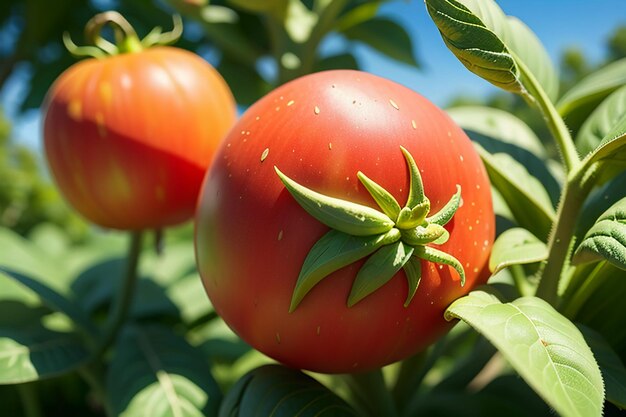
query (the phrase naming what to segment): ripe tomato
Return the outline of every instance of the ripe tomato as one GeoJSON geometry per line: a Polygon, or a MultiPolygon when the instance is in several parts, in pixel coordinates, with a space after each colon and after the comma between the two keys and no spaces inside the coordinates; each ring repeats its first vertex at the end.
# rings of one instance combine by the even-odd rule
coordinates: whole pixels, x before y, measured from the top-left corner
{"type": "Polygon", "coordinates": [[[484,167],[467,136],[446,114],[417,93],[388,80],[362,72],[342,70],[311,74],[281,86],[250,107],[224,140],[203,185],[196,218],[196,249],[199,269],[208,294],[218,314],[250,345],[289,366],[330,373],[360,372],[408,357],[432,343],[450,327],[443,317],[444,308],[487,278],[480,274],[487,262],[494,235],[494,217],[488,180],[484,167]],[[346,304],[354,281],[364,259],[335,271],[314,286],[290,314],[292,294],[306,255],[329,228],[307,213],[289,193],[275,172],[275,166],[295,181],[319,193],[379,209],[356,175],[359,170],[390,192],[400,204],[407,200],[410,178],[401,145],[413,156],[421,173],[425,194],[430,200],[432,214],[440,210],[461,186],[461,206],[445,227],[451,237],[439,248],[461,261],[467,280],[462,288],[458,272],[450,266],[421,260],[422,277],[416,294],[406,308],[407,279],[402,269],[386,284],[349,308],[346,304]]]}
{"type": "Polygon", "coordinates": [[[218,145],[236,118],[235,102],[228,87],[217,71],[195,54],[174,47],[154,47],[138,52],[85,60],[71,67],[60,76],[49,90],[44,106],[44,147],[50,170],[63,195],[84,217],[101,226],[120,229],[159,228],[188,220],[193,214],[202,180],[218,145]]]}

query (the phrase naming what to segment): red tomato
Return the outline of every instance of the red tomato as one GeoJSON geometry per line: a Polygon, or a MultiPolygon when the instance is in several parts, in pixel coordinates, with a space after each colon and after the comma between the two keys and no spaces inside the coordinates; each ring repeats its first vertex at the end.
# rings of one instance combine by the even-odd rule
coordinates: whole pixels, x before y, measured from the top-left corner
{"type": "Polygon", "coordinates": [[[44,144],[49,167],[62,193],[82,216],[101,226],[120,229],[160,228],[188,220],[193,214],[203,177],[221,140],[236,120],[235,103],[229,88],[216,70],[195,54],[174,47],[155,47],[135,53],[127,53],[100,59],[89,59],[72,66],[59,77],[48,92],[44,107],[44,144]]]}
{"type": "Polygon", "coordinates": [[[488,259],[494,236],[494,221],[488,176],[467,135],[442,111],[416,93],[396,83],[366,73],[354,71],[330,71],[302,77],[275,90],[251,107],[226,137],[204,182],[196,218],[196,249],[199,268],[207,292],[218,314],[249,344],[286,365],[320,372],[337,373],[364,371],[403,359],[425,348],[450,328],[442,316],[448,304],[487,279],[479,274],[488,259]],[[274,166],[299,183],[317,192],[379,209],[356,175],[359,170],[391,192],[400,204],[406,202],[410,176],[400,146],[411,152],[421,172],[426,195],[435,214],[461,186],[462,205],[446,226],[451,238],[438,248],[458,258],[466,273],[467,284],[461,288],[459,274],[451,267],[422,261],[422,279],[416,294],[408,307],[404,307],[408,285],[403,269],[379,289],[350,308],[345,303],[362,260],[334,272],[314,287],[291,314],[289,308],[294,287],[304,260],[313,245],[329,230],[296,202],[277,177],[274,166]]]}

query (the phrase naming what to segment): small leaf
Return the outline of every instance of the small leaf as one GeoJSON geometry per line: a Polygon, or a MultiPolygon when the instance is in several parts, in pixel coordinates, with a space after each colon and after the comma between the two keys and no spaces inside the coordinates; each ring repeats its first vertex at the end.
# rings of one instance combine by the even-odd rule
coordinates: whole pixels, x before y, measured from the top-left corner
{"type": "Polygon", "coordinates": [[[542,184],[534,177],[529,174],[526,168],[507,154],[501,153],[492,155],[479,145],[474,144],[484,163],[493,186],[497,189],[504,198],[519,225],[528,230],[541,239],[546,239],[553,222],[555,214],[550,198],[542,184]]]}
{"type": "Polygon", "coordinates": [[[617,61],[611,63],[584,78],[562,96],[557,104],[557,109],[561,115],[566,117],[569,121],[571,115],[582,108],[587,107],[591,109],[595,108],[597,104],[614,91],[626,83],[626,57],[617,61]]]}
{"type": "Polygon", "coordinates": [[[357,413],[346,404],[343,400],[313,378],[297,370],[291,369],[278,365],[266,365],[261,367],[254,369],[242,377],[228,392],[219,410],[219,417],[237,417],[260,416],[284,417],[305,416],[332,417],[358,417],[357,413]]]}
{"type": "Polygon", "coordinates": [[[421,259],[435,263],[446,265],[453,267],[458,273],[460,277],[461,286],[464,286],[466,277],[465,276],[464,268],[458,260],[449,254],[434,248],[427,246],[417,246],[414,252],[414,256],[421,259]]]}
{"type": "Polygon", "coordinates": [[[410,185],[408,198],[405,206],[411,209],[417,207],[426,201],[427,201],[424,191],[423,183],[419,169],[414,159],[407,149],[401,146],[401,150],[408,166],[410,175],[410,185]]]}
{"type": "Polygon", "coordinates": [[[435,223],[426,225],[426,227],[420,226],[407,230],[401,230],[402,240],[412,246],[424,245],[432,242],[437,241],[443,237],[448,236],[447,231],[441,226],[435,223]]]}
{"type": "Polygon", "coordinates": [[[360,269],[352,286],[348,301],[348,307],[351,307],[386,284],[408,261],[415,249],[401,242],[397,242],[391,245],[384,246],[368,258],[364,265],[360,269]]]}
{"type": "Polygon", "coordinates": [[[578,264],[588,262],[592,262],[605,259],[616,267],[626,270],[626,196],[614,204],[598,218],[596,222],[586,234],[576,251],[574,255],[573,261],[578,264]]]}
{"type": "Polygon", "coordinates": [[[626,113],[626,85],[613,93],[603,101],[599,105],[584,122],[576,137],[576,144],[579,151],[582,155],[586,155],[596,149],[605,137],[626,113]]]}
{"type": "Polygon", "coordinates": [[[513,265],[519,265],[539,262],[547,259],[548,253],[547,245],[538,239],[531,233],[527,230],[522,228],[513,228],[507,230],[500,235],[494,243],[489,263],[489,268],[493,275],[506,268],[513,265]]]}
{"type": "Polygon", "coordinates": [[[558,81],[557,74],[544,48],[531,30],[516,18],[506,16],[493,0],[426,0],[427,10],[438,28],[447,46],[470,71],[499,87],[507,91],[520,94],[526,94],[527,88],[525,84],[529,75],[536,79],[537,83],[542,86],[553,101],[558,93],[558,81]],[[529,74],[525,74],[527,67],[529,74]]]}
{"type": "Polygon", "coordinates": [[[588,155],[583,161],[582,165],[579,169],[583,172],[589,172],[594,170],[594,179],[597,184],[601,184],[623,172],[626,165],[626,114],[623,114],[619,121],[615,125],[605,136],[596,149],[588,155]]]}
{"type": "Polygon", "coordinates": [[[440,226],[445,226],[452,218],[458,209],[460,205],[461,199],[461,186],[457,184],[457,191],[446,204],[443,208],[433,215],[426,218],[427,222],[432,224],[436,224],[440,226]]]}
{"type": "Polygon", "coordinates": [[[156,325],[143,327],[135,326],[125,328],[118,339],[115,351],[107,377],[106,385],[115,414],[124,417],[147,415],[152,417],[167,416],[193,417],[216,416],[221,398],[221,394],[217,385],[211,374],[210,367],[200,351],[193,348],[182,338],[167,327],[156,325]]]}
{"type": "Polygon", "coordinates": [[[385,55],[400,62],[417,67],[419,66],[414,54],[412,41],[405,29],[396,22],[390,19],[381,17],[374,17],[346,28],[341,33],[347,38],[354,41],[359,41],[364,43],[385,55]]]}
{"type": "Polygon", "coordinates": [[[602,373],[606,391],[606,399],[621,409],[626,409],[626,368],[621,359],[601,334],[586,326],[580,325],[578,327],[584,336],[593,353],[602,373]]]}
{"type": "Polygon", "coordinates": [[[403,267],[408,283],[408,292],[406,300],[404,304],[405,307],[408,307],[418,289],[422,274],[421,269],[421,260],[415,257],[411,257],[404,265],[403,267]]]}
{"type": "Polygon", "coordinates": [[[393,221],[384,214],[370,207],[331,197],[318,193],[299,184],[288,177],[275,167],[277,173],[286,188],[298,203],[313,217],[333,229],[356,236],[369,236],[387,232],[394,226],[393,221]]]}
{"type": "Polygon", "coordinates": [[[315,243],[305,259],[293,292],[290,309],[292,313],[302,300],[314,286],[331,273],[371,254],[387,242],[389,238],[387,235],[382,235],[366,237],[359,237],[346,234],[335,230],[331,230],[315,243]]]}
{"type": "Polygon", "coordinates": [[[604,388],[601,373],[592,353],[579,330],[568,320],[542,299],[534,297],[522,297],[510,303],[503,304],[494,296],[481,291],[475,291],[457,300],[448,308],[445,314],[446,319],[458,318],[468,323],[493,343],[519,374],[541,397],[561,415],[565,417],[601,417],[604,398],[604,388]]]}
{"type": "Polygon", "coordinates": [[[393,220],[397,219],[401,209],[399,204],[395,198],[386,190],[381,186],[366,176],[366,175],[359,171],[356,175],[379,206],[388,217],[393,220]]]}

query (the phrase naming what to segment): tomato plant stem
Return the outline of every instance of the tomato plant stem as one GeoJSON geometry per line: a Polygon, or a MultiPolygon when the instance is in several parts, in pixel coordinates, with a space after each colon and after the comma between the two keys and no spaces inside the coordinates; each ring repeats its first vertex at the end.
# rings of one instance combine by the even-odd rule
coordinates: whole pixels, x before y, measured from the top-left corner
{"type": "Polygon", "coordinates": [[[88,384],[97,398],[101,403],[107,417],[113,417],[115,416],[106,391],[103,381],[103,373],[101,363],[88,363],[78,369],[79,374],[88,384]]]}
{"type": "Polygon", "coordinates": [[[43,417],[44,415],[42,411],[37,390],[37,386],[33,382],[29,383],[25,383],[16,385],[22,405],[25,417],[43,417]]]}
{"type": "Polygon", "coordinates": [[[370,372],[349,375],[349,384],[354,394],[366,407],[371,417],[383,416],[390,417],[398,417],[398,412],[383,377],[382,370],[378,369],[370,372]]]}
{"type": "Polygon", "coordinates": [[[571,250],[571,243],[578,217],[584,200],[588,193],[590,185],[581,185],[581,175],[576,175],[565,184],[557,211],[556,219],[551,232],[548,244],[548,257],[542,268],[540,281],[537,290],[536,295],[553,305],[557,306],[559,284],[562,273],[569,264],[569,257],[571,250]]]}
{"type": "Polygon", "coordinates": [[[95,358],[101,356],[115,340],[119,331],[126,319],[131,306],[138,275],[138,267],[141,250],[142,231],[133,231],[131,235],[125,274],[113,302],[110,312],[109,320],[105,329],[104,335],[94,354],[95,358]]]}
{"type": "Polygon", "coordinates": [[[565,169],[568,173],[575,169],[580,163],[580,159],[568,128],[559,114],[551,100],[531,72],[523,63],[521,59],[516,59],[522,75],[525,81],[524,85],[528,88],[528,92],[539,109],[548,127],[554,138],[562,160],[565,169]]]}

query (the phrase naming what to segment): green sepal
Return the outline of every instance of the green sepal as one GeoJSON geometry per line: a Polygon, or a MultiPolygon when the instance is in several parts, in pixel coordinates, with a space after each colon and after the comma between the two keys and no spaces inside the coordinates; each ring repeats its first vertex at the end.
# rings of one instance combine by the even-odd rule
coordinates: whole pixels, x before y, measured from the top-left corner
{"type": "Polygon", "coordinates": [[[412,209],[423,203],[426,197],[425,196],[421,175],[414,159],[407,149],[401,146],[401,150],[405,158],[410,174],[410,182],[409,195],[407,199],[406,206],[412,209]]]}
{"type": "Polygon", "coordinates": [[[393,220],[397,219],[401,209],[399,204],[392,194],[390,193],[381,186],[369,178],[359,170],[357,176],[361,182],[386,215],[393,220]]]}
{"type": "Polygon", "coordinates": [[[359,271],[353,284],[347,304],[350,308],[363,299],[377,290],[385,284],[407,263],[414,251],[414,248],[399,241],[396,243],[382,247],[371,256],[368,259],[359,271]]]}
{"type": "Polygon", "coordinates": [[[398,229],[394,229],[384,234],[366,237],[349,235],[336,230],[332,230],[325,234],[311,249],[304,262],[294,289],[289,311],[293,312],[302,300],[314,286],[331,273],[360,259],[371,254],[384,245],[395,242],[401,238],[398,229]]]}
{"type": "Polygon", "coordinates": [[[430,202],[428,198],[424,197],[424,201],[412,208],[408,207],[404,207],[400,212],[397,219],[396,224],[398,228],[404,229],[408,229],[413,228],[422,224],[425,220],[430,210],[430,202]]]}
{"type": "Polygon", "coordinates": [[[459,261],[456,258],[449,254],[431,247],[427,246],[419,246],[415,248],[414,255],[415,256],[421,259],[435,263],[447,265],[453,267],[459,274],[461,281],[461,286],[465,286],[465,272],[463,267],[459,261]]]}
{"type": "Polygon", "coordinates": [[[404,264],[403,268],[408,282],[408,292],[407,297],[403,306],[407,308],[417,291],[422,275],[421,260],[418,258],[413,256],[404,264]]]}
{"type": "Polygon", "coordinates": [[[425,227],[421,226],[411,229],[401,231],[402,240],[412,246],[425,245],[433,242],[443,237],[445,238],[446,231],[443,227],[436,224],[430,224],[425,227]]]}
{"type": "Polygon", "coordinates": [[[387,232],[394,227],[394,222],[386,215],[370,207],[321,194],[299,184],[282,173],[278,168],[274,167],[276,172],[286,188],[303,209],[319,221],[331,228],[355,236],[367,236],[376,235],[387,232]]]}
{"type": "Polygon", "coordinates": [[[457,184],[456,188],[458,188],[456,192],[442,209],[432,216],[426,218],[426,222],[437,224],[441,226],[445,226],[452,218],[460,206],[461,200],[461,186],[457,184]]]}

